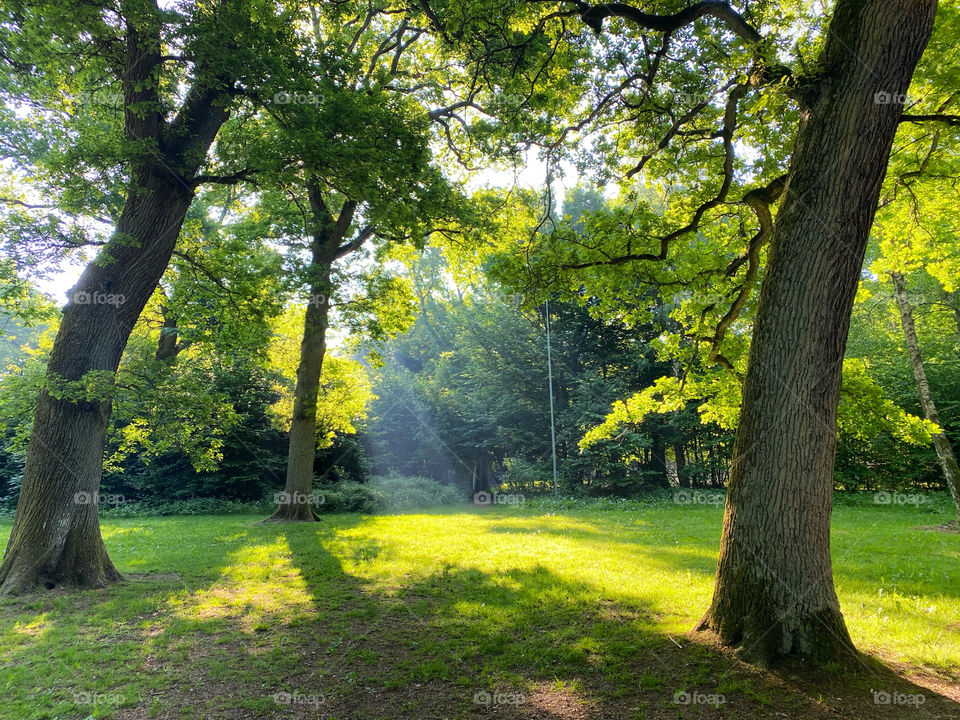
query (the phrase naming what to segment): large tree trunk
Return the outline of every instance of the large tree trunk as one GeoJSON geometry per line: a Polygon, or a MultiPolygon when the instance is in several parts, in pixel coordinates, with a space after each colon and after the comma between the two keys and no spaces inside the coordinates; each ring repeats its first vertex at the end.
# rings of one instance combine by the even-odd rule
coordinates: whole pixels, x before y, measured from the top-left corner
{"type": "Polygon", "coordinates": [[[940,427],[941,431],[933,435],[932,441],[942,468],[946,482],[960,517],[960,468],[948,438],[942,430],[943,425],[929,386],[917,337],[913,316],[906,289],[905,281],[901,273],[896,272],[891,274],[894,286],[894,295],[899,311],[908,354],[915,378],[922,407],[927,419],[940,427]]]}
{"type": "Polygon", "coordinates": [[[113,236],[102,253],[88,266],[71,292],[48,362],[46,384],[38,399],[14,524],[0,570],[0,593],[26,590],[38,584],[50,588],[60,584],[98,587],[120,578],[107,554],[100,533],[97,506],[106,431],[110,415],[114,376],[131,330],[167,266],[193,195],[192,182],[219,129],[228,116],[223,78],[218,78],[214,88],[198,86],[189,89],[179,114],[169,124],[164,121],[158,91],[162,66],[159,18],[144,12],[126,24],[126,64],[123,75],[125,132],[128,139],[155,148],[154,154],[145,153],[133,168],[127,199],[113,236]]]}
{"type": "Polygon", "coordinates": [[[166,267],[193,194],[168,175],[165,179],[152,178],[149,193],[139,189],[131,193],[117,227],[116,236],[127,240],[111,243],[112,263],[89,265],[72,291],[47,366],[47,385],[38,398],[14,525],[0,571],[3,592],[24,590],[40,583],[50,588],[60,584],[99,587],[119,578],[107,554],[100,533],[97,506],[106,431],[111,409],[110,392],[115,371],[133,326],[166,267]],[[138,246],[130,243],[128,238],[138,238],[138,246]]]}
{"type": "Polygon", "coordinates": [[[852,306],[867,242],[902,106],[877,102],[877,94],[905,95],[916,65],[929,38],[937,0],[839,0],[830,26],[815,94],[802,115],[786,189],[776,223],[756,319],[731,470],[714,597],[699,628],[715,630],[724,644],[739,646],[742,656],[765,663],[788,653],[822,660],[848,658],[854,653],[834,588],[829,544],[837,409],[842,366],[852,306]]]}

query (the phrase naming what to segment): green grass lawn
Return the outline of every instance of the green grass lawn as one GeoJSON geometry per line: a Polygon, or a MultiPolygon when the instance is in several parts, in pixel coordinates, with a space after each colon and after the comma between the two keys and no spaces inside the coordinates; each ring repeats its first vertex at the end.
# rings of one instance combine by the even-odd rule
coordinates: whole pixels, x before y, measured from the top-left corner
{"type": "MultiPolygon", "coordinates": [[[[950,520],[947,507],[840,506],[835,509],[833,551],[837,587],[851,634],[864,655],[852,670],[782,668],[768,672],[742,664],[706,638],[687,634],[710,601],[723,506],[656,504],[610,509],[561,509],[535,504],[526,507],[471,508],[392,516],[331,515],[318,525],[260,525],[250,516],[104,519],[105,544],[127,582],[101,591],[54,591],[0,602],[0,718],[702,718],[958,718],[960,708],[960,534],[921,529],[950,520]],[[898,693],[888,705],[878,693],[898,693]]],[[[0,525],[3,543],[11,526],[0,525]]]]}

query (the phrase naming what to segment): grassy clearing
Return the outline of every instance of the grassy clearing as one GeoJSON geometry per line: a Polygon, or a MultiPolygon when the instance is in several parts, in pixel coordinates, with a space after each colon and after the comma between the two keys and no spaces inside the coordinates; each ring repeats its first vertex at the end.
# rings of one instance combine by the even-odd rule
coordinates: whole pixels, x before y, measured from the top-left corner
{"type": "Polygon", "coordinates": [[[331,515],[320,525],[258,525],[252,516],[182,517],[104,520],[104,536],[112,558],[129,581],[103,591],[59,592],[6,600],[0,607],[0,718],[501,718],[864,717],[960,717],[960,534],[918,530],[950,520],[947,507],[837,506],[833,548],[838,592],[854,641],[867,654],[855,674],[807,673],[798,678],[749,668],[701,637],[686,634],[710,601],[723,506],[658,504],[575,510],[532,504],[389,516],[331,515]],[[874,691],[924,697],[922,706],[875,703],[874,691]]]}

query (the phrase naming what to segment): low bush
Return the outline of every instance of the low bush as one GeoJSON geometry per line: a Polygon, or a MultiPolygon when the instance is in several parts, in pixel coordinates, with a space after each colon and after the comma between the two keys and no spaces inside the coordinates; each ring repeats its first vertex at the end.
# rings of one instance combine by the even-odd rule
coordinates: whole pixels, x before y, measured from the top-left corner
{"type": "Polygon", "coordinates": [[[465,502],[464,494],[453,486],[442,484],[434,480],[420,476],[387,475],[372,477],[368,485],[377,498],[379,510],[387,512],[394,512],[456,504],[465,502]]]}

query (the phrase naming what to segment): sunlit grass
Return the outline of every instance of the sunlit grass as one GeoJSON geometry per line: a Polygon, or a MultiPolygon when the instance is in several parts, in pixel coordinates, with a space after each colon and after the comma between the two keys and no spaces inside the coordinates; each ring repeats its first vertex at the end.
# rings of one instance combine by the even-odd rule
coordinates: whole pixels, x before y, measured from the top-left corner
{"type": "MultiPolygon", "coordinates": [[[[437,684],[465,688],[457,697],[469,714],[471,693],[482,688],[518,688],[592,702],[603,692],[647,708],[687,686],[728,693],[744,702],[766,704],[772,691],[739,671],[717,674],[720,660],[696,649],[684,636],[710,603],[723,507],[658,504],[636,509],[549,512],[507,506],[391,516],[331,516],[318,525],[260,525],[253,516],[105,520],[104,537],[111,556],[129,581],[104,591],[55,592],[7,600],[0,607],[0,718],[120,717],[135,705],[158,717],[214,717],[229,702],[256,717],[282,717],[272,693],[315,690],[345,703],[368,693],[437,684]],[[690,648],[681,669],[657,658],[675,646],[690,648]]],[[[949,520],[947,511],[920,512],[916,507],[838,507],[835,512],[833,550],[837,588],[851,634],[860,649],[914,669],[949,677],[960,664],[960,535],[917,529],[949,520]]]]}

